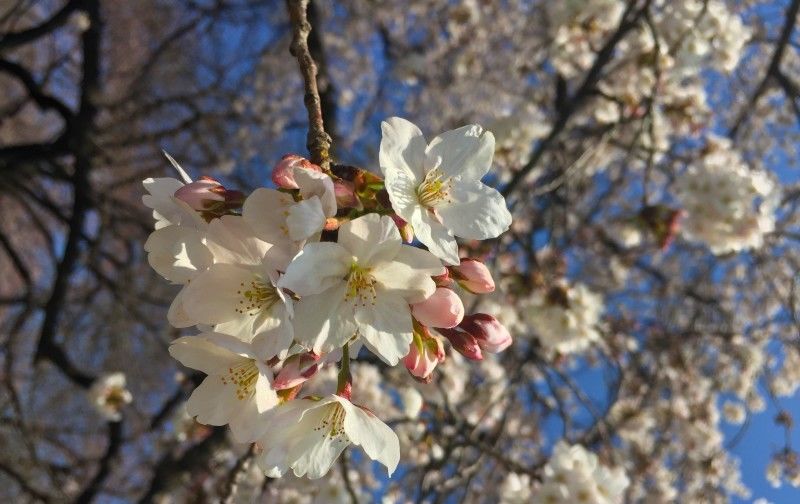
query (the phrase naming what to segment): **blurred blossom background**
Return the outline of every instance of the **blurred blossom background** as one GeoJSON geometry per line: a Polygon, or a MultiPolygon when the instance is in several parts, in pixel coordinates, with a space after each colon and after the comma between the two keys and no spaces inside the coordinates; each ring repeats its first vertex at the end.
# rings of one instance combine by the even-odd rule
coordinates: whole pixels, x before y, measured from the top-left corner
{"type": "MultiPolygon", "coordinates": [[[[413,0],[312,0],[310,49],[318,65],[323,115],[336,161],[379,172],[380,121],[396,115],[418,123],[427,137],[467,124],[481,124],[497,138],[494,166],[485,180],[503,192],[514,217],[512,228],[497,240],[462,244],[461,256],[481,258],[491,267],[498,290],[487,298],[463,300],[468,307],[493,314],[511,330],[515,343],[503,353],[472,363],[451,350],[429,384],[416,383],[402,366],[389,368],[365,351],[353,362],[354,398],[379,414],[400,436],[402,463],[391,480],[357,449],[350,449],[323,480],[273,479],[237,463],[248,448],[231,442],[225,429],[199,425],[183,411],[185,401],[202,376],[181,366],[166,353],[170,342],[182,333],[167,324],[166,312],[177,289],[151,271],[142,245],[153,227],[150,211],[141,204],[142,178],[174,176],[162,148],[194,176],[209,175],[242,192],[269,185],[271,169],[285,153],[306,154],[307,121],[301,76],[289,51],[291,29],[284,2],[275,0],[0,0],[0,502],[216,502],[236,484],[235,502],[505,502],[790,503],[799,501],[800,458],[795,420],[800,413],[800,208],[800,32],[797,26],[800,0],[413,0]]],[[[336,380],[335,368],[313,377],[309,391],[336,380]]]]}

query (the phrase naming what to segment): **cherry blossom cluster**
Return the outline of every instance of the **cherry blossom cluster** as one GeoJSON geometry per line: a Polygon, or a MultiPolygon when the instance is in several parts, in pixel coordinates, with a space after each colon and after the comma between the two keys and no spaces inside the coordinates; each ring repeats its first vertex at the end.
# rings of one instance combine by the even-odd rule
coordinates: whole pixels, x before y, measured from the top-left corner
{"type": "MultiPolygon", "coordinates": [[[[415,379],[429,382],[436,367],[446,359],[445,342],[469,360],[482,360],[485,352],[499,353],[512,343],[509,331],[494,317],[484,313],[466,313],[461,295],[490,293],[496,288],[488,267],[477,259],[461,258],[455,237],[476,241],[498,237],[511,225],[511,216],[500,193],[480,182],[491,166],[495,148],[494,136],[476,124],[449,131],[427,142],[418,127],[398,117],[383,122],[379,158],[383,178],[360,168],[338,165],[326,170],[297,155],[286,155],[271,173],[276,188],[259,188],[247,196],[205,176],[195,181],[168,155],[182,179],[164,178],[145,180],[144,204],[153,210],[155,229],[145,244],[149,263],[162,277],[181,287],[170,308],[167,319],[176,328],[197,327],[201,333],[176,339],[170,347],[170,354],[187,367],[208,375],[187,402],[186,413],[203,425],[229,426],[235,441],[259,445],[258,466],[273,478],[289,472],[313,479],[323,477],[346,446],[355,444],[393,473],[400,460],[399,437],[360,400],[350,361],[364,348],[392,367],[402,362],[415,379]],[[324,369],[336,372],[336,380],[328,388],[309,395],[306,382],[324,369]]],[[[409,392],[404,395],[408,414],[420,412],[421,395],[409,392]]]]}
{"type": "Polygon", "coordinates": [[[751,169],[732,147],[730,140],[710,135],[702,156],[697,164],[693,164],[677,181],[675,190],[687,214],[683,227],[683,233],[690,239],[705,243],[715,255],[761,247],[765,235],[773,230],[775,225],[775,211],[779,202],[779,193],[773,181],[764,172],[751,169]]]}
{"type": "Polygon", "coordinates": [[[552,503],[581,502],[601,504],[611,504],[623,501],[625,491],[629,484],[628,478],[621,467],[610,468],[600,463],[597,455],[587,450],[582,445],[570,445],[560,440],[555,446],[552,455],[543,470],[543,480],[531,503],[552,503]]]}
{"type": "Polygon", "coordinates": [[[564,355],[582,351],[601,339],[597,326],[604,308],[602,296],[591,291],[587,286],[580,284],[569,285],[562,283],[551,287],[546,291],[538,290],[533,292],[529,298],[520,301],[523,317],[544,349],[549,353],[564,355]]]}

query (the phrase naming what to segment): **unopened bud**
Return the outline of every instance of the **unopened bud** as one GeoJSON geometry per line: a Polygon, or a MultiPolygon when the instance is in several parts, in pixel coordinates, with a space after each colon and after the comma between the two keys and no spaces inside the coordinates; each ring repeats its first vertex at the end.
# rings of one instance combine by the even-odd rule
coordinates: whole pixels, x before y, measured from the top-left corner
{"type": "Polygon", "coordinates": [[[272,181],[278,188],[287,189],[300,189],[295,179],[296,170],[307,170],[321,172],[321,168],[308,160],[298,155],[292,154],[286,154],[279,162],[272,171],[272,181]]]}
{"type": "Polygon", "coordinates": [[[462,259],[458,266],[453,266],[449,268],[453,277],[463,288],[472,293],[477,294],[489,293],[495,291],[495,284],[491,273],[485,264],[475,259],[470,259],[462,259]]]}
{"type": "Polygon", "coordinates": [[[414,239],[414,235],[413,228],[410,223],[407,222],[395,214],[392,214],[391,217],[395,223],[400,233],[402,240],[407,243],[411,243],[414,239]]]}
{"type": "Polygon", "coordinates": [[[431,380],[432,374],[437,365],[445,360],[445,354],[443,345],[440,339],[431,335],[427,328],[415,323],[414,337],[410,345],[409,352],[404,358],[403,362],[410,374],[420,381],[427,382],[431,380]]]}
{"type": "Polygon", "coordinates": [[[281,390],[293,388],[303,383],[313,376],[319,369],[318,363],[320,356],[312,352],[308,352],[289,357],[285,362],[282,368],[273,381],[273,388],[276,390],[281,390]]]}
{"type": "Polygon", "coordinates": [[[463,303],[457,294],[451,290],[446,288],[437,288],[432,295],[420,303],[411,304],[411,311],[414,318],[426,326],[440,328],[451,328],[456,326],[462,321],[465,311],[463,303]]]}
{"type": "Polygon", "coordinates": [[[492,353],[498,353],[506,349],[512,342],[512,338],[508,330],[494,317],[490,315],[482,313],[478,313],[472,315],[466,316],[459,326],[463,330],[471,335],[475,339],[482,350],[492,353]]]}
{"type": "Polygon", "coordinates": [[[471,360],[482,360],[483,356],[482,351],[475,337],[457,328],[449,329],[442,328],[437,330],[446,337],[456,351],[460,353],[465,357],[471,360]]]}
{"type": "Polygon", "coordinates": [[[338,208],[354,208],[359,210],[363,209],[363,206],[359,199],[356,195],[353,183],[340,179],[334,179],[334,192],[338,208]]]}
{"type": "Polygon", "coordinates": [[[210,177],[202,176],[197,180],[181,187],[175,192],[174,196],[187,204],[193,209],[197,211],[203,211],[218,203],[226,200],[225,196],[226,190],[219,182],[210,177]]]}

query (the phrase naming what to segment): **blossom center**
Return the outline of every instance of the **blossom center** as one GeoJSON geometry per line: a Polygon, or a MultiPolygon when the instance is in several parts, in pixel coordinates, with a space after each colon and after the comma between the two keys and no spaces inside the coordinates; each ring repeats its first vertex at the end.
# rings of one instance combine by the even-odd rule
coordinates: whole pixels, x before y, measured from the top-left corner
{"type": "Polygon", "coordinates": [[[111,387],[107,392],[105,398],[105,402],[106,404],[115,408],[120,408],[128,402],[127,398],[127,394],[125,389],[121,387],[111,387]]]}
{"type": "Polygon", "coordinates": [[[345,410],[340,404],[336,403],[329,410],[327,415],[323,417],[319,425],[314,428],[315,431],[320,432],[325,436],[329,437],[332,441],[349,442],[349,440],[345,432],[344,427],[345,410]]]}
{"type": "Polygon", "coordinates": [[[255,388],[259,373],[255,360],[251,359],[246,359],[235,366],[229,367],[227,374],[220,375],[223,385],[236,385],[235,393],[239,400],[243,400],[249,398],[254,394],[255,388]]]}
{"type": "Polygon", "coordinates": [[[369,268],[362,267],[354,262],[351,265],[350,272],[347,279],[347,287],[345,295],[345,301],[353,300],[365,307],[368,303],[374,305],[376,299],[375,280],[369,268]]]}
{"type": "Polygon", "coordinates": [[[444,201],[450,202],[451,200],[449,192],[451,187],[451,182],[450,178],[446,178],[444,173],[437,167],[430,170],[426,175],[424,181],[417,187],[417,195],[419,203],[426,208],[433,208],[444,201]]]}
{"type": "Polygon", "coordinates": [[[248,283],[244,282],[240,283],[240,288],[236,293],[241,297],[235,310],[238,314],[246,314],[251,316],[255,316],[262,312],[269,310],[280,298],[275,287],[259,278],[256,278],[248,283]]]}

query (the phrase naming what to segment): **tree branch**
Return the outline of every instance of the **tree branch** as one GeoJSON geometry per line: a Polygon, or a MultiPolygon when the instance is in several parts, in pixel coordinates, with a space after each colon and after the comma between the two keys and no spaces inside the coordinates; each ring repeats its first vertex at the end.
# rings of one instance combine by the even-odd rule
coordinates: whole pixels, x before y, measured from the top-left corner
{"type": "Polygon", "coordinates": [[[322,107],[316,78],[318,70],[309,50],[308,39],[311,30],[311,26],[307,18],[307,12],[308,0],[286,0],[287,9],[290,17],[293,35],[290,50],[291,54],[297,59],[299,68],[304,82],[304,102],[308,112],[309,128],[307,139],[307,147],[311,156],[311,161],[320,166],[327,172],[329,171],[330,159],[331,138],[324,129],[322,107]]]}
{"type": "Polygon", "coordinates": [[[9,33],[0,38],[0,51],[5,51],[33,41],[64,25],[68,20],[72,13],[81,8],[86,2],[86,0],[71,0],[50,18],[37,26],[17,32],[9,33]]]}
{"type": "Polygon", "coordinates": [[[734,138],[737,134],[741,126],[759,99],[768,88],[770,82],[774,77],[780,84],[781,74],[780,67],[782,59],[795,27],[797,15],[800,10],[800,0],[793,0],[787,9],[783,27],[771,59],[766,72],[756,88],[748,102],[747,106],[743,108],[735,120],[728,133],[729,137],[734,138]]]}
{"type": "Polygon", "coordinates": [[[617,45],[638,23],[640,19],[649,7],[651,1],[647,0],[643,7],[634,12],[635,1],[630,2],[615,33],[609,38],[600,50],[578,89],[568,98],[559,97],[560,107],[556,120],[548,135],[537,145],[527,164],[514,174],[511,179],[501,191],[504,196],[508,197],[536,166],[546,151],[550,148],[566,127],[571,117],[583,107],[600,78],[602,70],[612,59],[617,45]]]}

